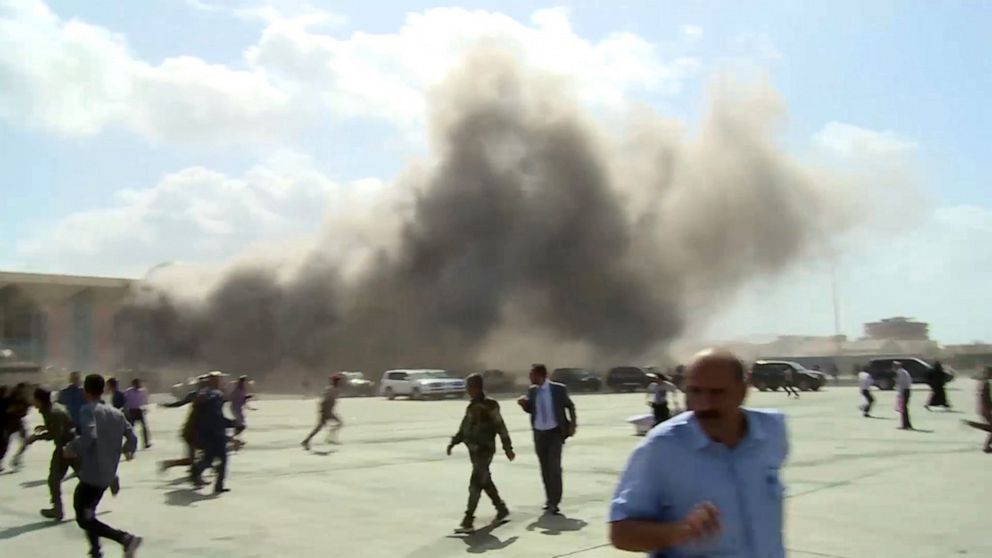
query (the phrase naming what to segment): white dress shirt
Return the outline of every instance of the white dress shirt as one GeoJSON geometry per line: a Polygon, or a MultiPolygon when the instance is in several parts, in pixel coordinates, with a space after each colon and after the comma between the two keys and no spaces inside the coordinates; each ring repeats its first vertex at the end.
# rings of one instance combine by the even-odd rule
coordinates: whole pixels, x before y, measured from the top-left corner
{"type": "Polygon", "coordinates": [[[865,371],[863,371],[858,374],[860,389],[863,390],[868,390],[872,387],[874,383],[871,374],[865,371]]]}
{"type": "Polygon", "coordinates": [[[546,381],[536,390],[536,400],[534,403],[534,429],[541,431],[552,430],[559,427],[555,414],[552,399],[550,383],[546,381]]]}
{"type": "Polygon", "coordinates": [[[912,378],[909,372],[904,368],[900,367],[896,372],[896,385],[899,390],[910,390],[912,385],[912,378]]]}

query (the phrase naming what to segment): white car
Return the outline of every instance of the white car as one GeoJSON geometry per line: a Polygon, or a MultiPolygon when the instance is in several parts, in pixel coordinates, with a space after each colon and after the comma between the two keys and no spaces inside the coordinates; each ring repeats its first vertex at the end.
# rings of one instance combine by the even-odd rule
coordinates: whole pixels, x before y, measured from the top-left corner
{"type": "Polygon", "coordinates": [[[391,400],[398,396],[407,396],[412,399],[435,398],[443,398],[447,396],[463,397],[465,393],[465,380],[453,377],[445,370],[415,369],[387,370],[383,375],[379,390],[380,395],[391,400]]]}

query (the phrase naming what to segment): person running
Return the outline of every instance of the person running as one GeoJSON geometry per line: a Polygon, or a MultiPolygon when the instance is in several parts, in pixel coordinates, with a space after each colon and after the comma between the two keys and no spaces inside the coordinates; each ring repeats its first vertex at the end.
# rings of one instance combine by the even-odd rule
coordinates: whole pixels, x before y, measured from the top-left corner
{"type": "Polygon", "coordinates": [[[874,399],[870,391],[871,387],[874,385],[874,381],[871,375],[866,368],[861,371],[858,375],[858,380],[861,394],[866,402],[858,407],[862,412],[864,417],[870,418],[871,409],[874,403],[874,399]]]}
{"type": "Polygon", "coordinates": [[[990,392],[990,381],[992,381],[992,367],[986,367],[984,371],[977,379],[976,389],[977,399],[977,413],[983,422],[964,420],[963,422],[969,426],[983,431],[988,434],[983,447],[984,453],[992,453],[992,392],[990,392]]]}
{"type": "Polygon", "coordinates": [[[85,399],[81,382],[81,374],[77,371],[73,371],[69,377],[69,383],[66,387],[59,391],[58,398],[58,402],[64,406],[72,419],[74,424],[78,425],[80,420],[80,412],[85,403],[85,399]]]}
{"type": "Polygon", "coordinates": [[[63,452],[65,445],[75,438],[75,428],[67,411],[63,405],[52,402],[52,396],[49,391],[39,387],[34,390],[33,397],[34,405],[44,421],[27,440],[28,446],[39,440],[51,440],[54,444],[54,449],[50,463],[49,475],[47,480],[50,493],[52,508],[40,510],[41,515],[47,518],[60,521],[64,518],[61,485],[70,467],[78,474],[76,462],[65,457],[63,452]]]}
{"type": "Polygon", "coordinates": [[[669,394],[672,394],[673,398],[677,390],[676,386],[664,375],[660,374],[657,381],[648,386],[649,399],[649,403],[653,411],[655,426],[667,420],[671,417],[671,412],[669,406],[669,394]]]}
{"type": "Polygon", "coordinates": [[[248,401],[254,396],[248,393],[248,377],[242,374],[239,378],[237,383],[230,396],[230,406],[236,423],[235,430],[235,436],[241,434],[246,428],[246,424],[244,412],[248,401]]]}
{"type": "Polygon", "coordinates": [[[319,404],[319,412],[318,421],[316,425],[309,435],[305,438],[301,444],[304,449],[310,451],[310,440],[329,422],[336,423],[330,428],[328,440],[331,443],[338,443],[337,438],[338,433],[344,423],[334,411],[339,394],[339,385],[342,377],[338,374],[334,374],[329,377],[329,385],[325,388],[323,396],[319,404]]]}
{"type": "Polygon", "coordinates": [[[933,367],[928,373],[927,382],[931,389],[931,393],[924,409],[930,411],[932,407],[941,407],[945,409],[952,409],[947,397],[945,386],[948,380],[948,376],[941,362],[936,360],[933,367]]]}
{"type": "Polygon", "coordinates": [[[783,373],[783,388],[788,397],[793,394],[797,399],[800,397],[799,392],[795,385],[795,373],[791,366],[785,364],[785,369],[783,373]]]}
{"type": "Polygon", "coordinates": [[[119,388],[119,381],[115,378],[111,377],[106,381],[108,393],[111,395],[111,403],[114,408],[119,410],[127,416],[125,411],[126,399],[125,394],[119,388]]]}
{"type": "Polygon", "coordinates": [[[136,378],[132,380],[131,387],[124,392],[125,402],[126,416],[133,428],[137,422],[141,422],[141,428],[142,440],[144,449],[149,449],[151,445],[147,421],[147,414],[146,407],[148,403],[148,396],[147,391],[142,385],[141,380],[136,378]]]}
{"type": "Polygon", "coordinates": [[[0,427],[3,431],[2,436],[3,440],[0,444],[0,471],[3,470],[2,461],[9,447],[11,439],[15,433],[21,438],[21,445],[11,461],[11,465],[16,469],[20,468],[23,456],[28,446],[28,435],[25,420],[31,406],[27,393],[27,384],[19,383],[13,389],[6,400],[6,409],[4,414],[0,419],[0,427]]]}
{"type": "Polygon", "coordinates": [[[901,415],[901,430],[914,430],[910,418],[910,410],[909,403],[911,394],[912,382],[912,378],[909,372],[902,366],[901,362],[897,361],[892,364],[895,369],[895,383],[898,391],[897,406],[901,415]]]}
{"type": "Polygon", "coordinates": [[[105,538],[115,541],[123,547],[125,558],[132,558],[142,542],[142,538],[113,528],[101,522],[97,517],[97,508],[106,490],[115,482],[121,455],[130,461],[136,449],[137,439],[129,423],[120,411],[103,403],[101,399],[106,383],[101,375],[91,374],[86,377],[83,384],[85,404],[80,411],[79,435],[65,446],[63,454],[66,459],[79,459],[78,472],[79,482],[75,490],[73,501],[77,525],[86,532],[90,547],[90,557],[97,558],[102,556],[100,539],[105,538]]]}
{"type": "Polygon", "coordinates": [[[464,443],[468,450],[472,466],[469,488],[468,503],[464,517],[456,533],[471,533],[474,529],[474,515],[483,491],[488,495],[497,511],[494,522],[503,522],[510,514],[492,479],[489,469],[496,451],[495,438],[499,437],[506,456],[512,462],[515,458],[509,433],[501,416],[498,401],[485,396],[483,378],[478,374],[471,374],[466,378],[465,389],[471,399],[457,432],[451,439],[446,451],[449,456],[455,446],[464,443]]]}
{"type": "Polygon", "coordinates": [[[197,388],[189,392],[181,399],[174,402],[159,404],[164,408],[178,408],[183,406],[190,405],[190,410],[181,430],[180,435],[187,449],[187,456],[183,458],[159,461],[159,472],[163,473],[172,467],[192,467],[195,461],[196,452],[199,448],[196,436],[198,411],[206,393],[208,376],[204,374],[197,378],[197,388]]]}
{"type": "Polygon", "coordinates": [[[207,485],[202,479],[202,473],[208,468],[213,468],[216,473],[214,493],[218,495],[230,491],[225,485],[228,458],[227,451],[227,429],[235,426],[234,421],[223,415],[224,396],[220,389],[222,373],[213,371],[208,375],[206,392],[198,396],[200,407],[198,411],[196,435],[203,451],[201,459],[192,465],[191,480],[197,488],[207,485]]]}

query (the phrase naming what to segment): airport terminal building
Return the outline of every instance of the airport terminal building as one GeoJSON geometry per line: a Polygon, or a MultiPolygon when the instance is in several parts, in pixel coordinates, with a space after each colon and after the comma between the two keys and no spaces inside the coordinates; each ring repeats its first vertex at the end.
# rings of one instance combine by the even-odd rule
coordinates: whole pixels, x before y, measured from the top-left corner
{"type": "Polygon", "coordinates": [[[118,365],[114,342],[115,332],[114,321],[121,304],[133,283],[132,279],[9,272],[0,272],[0,347],[7,362],[31,363],[63,369],[94,370],[111,370],[118,365]]]}

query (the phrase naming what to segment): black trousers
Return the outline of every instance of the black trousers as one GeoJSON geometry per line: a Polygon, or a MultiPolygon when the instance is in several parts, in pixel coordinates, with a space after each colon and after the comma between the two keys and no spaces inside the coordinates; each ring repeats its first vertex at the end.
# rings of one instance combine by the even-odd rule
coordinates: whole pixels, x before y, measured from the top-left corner
{"type": "Polygon", "coordinates": [[[652,407],[654,418],[654,424],[657,425],[669,419],[671,415],[669,408],[667,404],[656,403],[652,403],[652,407]]]}
{"type": "Polygon", "coordinates": [[[194,464],[192,468],[192,474],[195,478],[199,478],[206,469],[213,467],[216,473],[216,477],[215,490],[223,490],[226,476],[228,453],[227,455],[226,440],[205,444],[202,449],[203,453],[201,459],[194,464]],[[219,460],[219,465],[214,463],[219,460]]]}
{"type": "Polygon", "coordinates": [[[128,420],[133,428],[136,422],[141,422],[141,430],[143,446],[147,449],[150,445],[150,439],[144,410],[139,408],[140,409],[128,409],[126,415],[128,420]]]}
{"type": "Polygon", "coordinates": [[[54,509],[60,511],[63,509],[62,500],[62,493],[61,486],[67,472],[71,468],[78,474],[76,461],[65,458],[63,454],[63,447],[56,446],[51,458],[49,475],[47,481],[50,492],[51,502],[54,509]]]}
{"type": "Polygon", "coordinates": [[[546,495],[546,503],[549,509],[556,509],[560,503],[562,496],[562,472],[561,461],[564,437],[559,429],[545,431],[535,430],[534,434],[535,448],[539,462],[546,495]]]}
{"type": "Polygon", "coordinates": [[[110,539],[122,545],[126,544],[130,537],[128,533],[113,528],[99,521],[96,515],[96,509],[107,487],[99,487],[80,482],[75,489],[73,501],[77,524],[85,531],[90,545],[90,554],[93,558],[102,556],[100,545],[100,538],[110,539]]]}
{"type": "Polygon", "coordinates": [[[900,390],[899,393],[902,399],[901,428],[912,429],[910,418],[910,404],[909,406],[911,390],[900,390]]]}
{"type": "Polygon", "coordinates": [[[869,390],[867,389],[862,389],[861,393],[865,400],[865,404],[862,406],[863,412],[866,415],[870,414],[871,409],[874,403],[874,399],[869,390]]]}
{"type": "Polygon", "coordinates": [[[476,510],[483,490],[490,499],[498,511],[505,506],[491,477],[490,466],[496,452],[488,447],[469,451],[472,467],[472,471],[469,484],[469,493],[467,507],[465,513],[466,517],[473,517],[476,510]]]}

